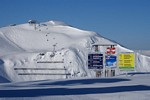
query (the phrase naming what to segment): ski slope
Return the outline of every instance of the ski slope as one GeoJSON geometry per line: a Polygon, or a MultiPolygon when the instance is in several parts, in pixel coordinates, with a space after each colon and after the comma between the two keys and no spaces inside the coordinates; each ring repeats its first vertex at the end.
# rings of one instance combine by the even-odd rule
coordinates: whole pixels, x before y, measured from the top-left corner
{"type": "MultiPolygon", "coordinates": [[[[91,78],[95,77],[95,73],[93,70],[89,70],[87,66],[87,55],[92,52],[93,44],[117,44],[116,49],[117,47],[117,53],[124,52],[134,52],[133,50],[130,50],[106,38],[105,38],[94,32],[78,29],[59,21],[49,21],[47,22],[39,23],[35,24],[31,24],[27,23],[13,26],[9,26],[0,28],[0,75],[3,79],[0,80],[1,82],[5,79],[11,82],[36,81],[37,80],[58,79],[77,78],[86,77],[91,78]]],[[[135,52],[136,53],[136,65],[135,72],[150,72],[150,57],[145,56],[135,52]]],[[[103,54],[106,48],[102,46],[101,51],[103,54]]],[[[122,74],[118,69],[117,75],[122,74]]]]}
{"type": "Polygon", "coordinates": [[[135,50],[135,51],[147,56],[150,56],[150,50],[135,50]]]}
{"type": "Polygon", "coordinates": [[[131,74],[127,76],[120,76],[112,78],[82,78],[78,79],[52,80],[35,81],[25,82],[20,82],[0,84],[0,100],[149,100],[150,96],[150,86],[149,82],[150,78],[150,74],[149,73],[137,74],[139,73],[135,74],[131,74]]]}

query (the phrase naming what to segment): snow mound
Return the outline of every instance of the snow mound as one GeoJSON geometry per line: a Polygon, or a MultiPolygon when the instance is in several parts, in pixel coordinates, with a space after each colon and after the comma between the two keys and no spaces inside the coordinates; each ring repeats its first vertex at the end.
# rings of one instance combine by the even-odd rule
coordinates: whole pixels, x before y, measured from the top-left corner
{"type": "MultiPolygon", "coordinates": [[[[56,79],[72,78],[83,77],[95,77],[95,72],[88,69],[87,64],[87,55],[92,52],[93,44],[113,44],[115,43],[105,38],[94,32],[82,30],[72,27],[60,21],[47,21],[49,22],[37,23],[33,24],[27,23],[19,25],[0,28],[0,76],[1,76],[10,81],[31,81],[35,80],[56,79]]],[[[150,63],[150,58],[141,55],[136,53],[137,57],[137,62],[138,60],[136,71],[143,71],[148,72],[150,69],[148,66],[150,63]]],[[[117,53],[124,52],[134,52],[117,44],[117,53]]],[[[103,53],[107,49],[103,46],[101,49],[103,53]]],[[[117,74],[121,73],[118,70],[117,74]]]]}

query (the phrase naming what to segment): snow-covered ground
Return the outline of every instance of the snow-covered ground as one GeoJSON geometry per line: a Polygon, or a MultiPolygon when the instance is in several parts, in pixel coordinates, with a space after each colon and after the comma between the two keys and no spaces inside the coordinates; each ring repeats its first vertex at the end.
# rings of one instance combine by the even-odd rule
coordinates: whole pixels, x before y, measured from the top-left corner
{"type": "Polygon", "coordinates": [[[150,50],[134,50],[137,52],[147,56],[150,56],[150,50]]]}
{"type": "Polygon", "coordinates": [[[131,74],[127,76],[121,76],[110,78],[87,78],[75,79],[55,80],[47,80],[39,81],[15,83],[10,83],[0,84],[0,100],[149,100],[150,96],[150,86],[149,82],[150,78],[150,73],[145,74],[141,74],[137,73],[138,74],[131,74]]]}
{"type": "MultiPolygon", "coordinates": [[[[118,54],[121,52],[134,52],[126,48],[106,38],[105,38],[94,32],[82,30],[73,27],[68,25],[63,22],[57,21],[49,21],[44,23],[32,24],[26,23],[21,25],[11,26],[0,28],[0,76],[3,77],[12,82],[30,81],[34,80],[55,79],[61,79],[83,77],[95,77],[95,73],[93,70],[89,70],[87,66],[87,57],[89,53],[93,52],[93,44],[117,44],[116,49],[117,49],[116,54],[118,54]],[[42,63],[44,62],[50,62],[48,63],[42,63]]],[[[150,57],[144,56],[136,52],[136,66],[135,71],[140,72],[150,72],[150,57]]],[[[100,47],[100,53],[105,53],[107,47],[100,47]]],[[[118,76],[121,72],[117,69],[116,73],[118,76]]]]}
{"type": "MultiPolygon", "coordinates": [[[[73,27],[68,25],[63,22],[57,21],[49,21],[44,23],[32,24],[26,23],[24,24],[5,27],[0,28],[0,94],[1,100],[10,99],[10,100],[23,99],[28,99],[45,100],[45,99],[52,100],[115,100],[134,100],[149,100],[150,96],[150,87],[149,83],[150,75],[150,57],[142,54],[144,53],[131,50],[128,49],[115,42],[103,37],[98,34],[94,32],[82,30],[73,27]],[[135,53],[135,70],[130,72],[128,76],[124,75],[124,72],[120,71],[118,67],[116,69],[116,76],[113,78],[96,78],[95,70],[88,70],[88,54],[94,52],[93,45],[96,44],[116,44],[116,55],[123,52],[130,52],[135,53]]],[[[105,54],[106,47],[101,46],[99,53],[105,54]]]]}

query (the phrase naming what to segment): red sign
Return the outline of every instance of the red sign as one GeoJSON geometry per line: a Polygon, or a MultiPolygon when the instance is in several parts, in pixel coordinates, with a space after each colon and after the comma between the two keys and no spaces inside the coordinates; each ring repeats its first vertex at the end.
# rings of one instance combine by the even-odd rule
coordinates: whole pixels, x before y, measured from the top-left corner
{"type": "Polygon", "coordinates": [[[116,49],[113,45],[112,47],[107,47],[106,55],[107,54],[115,54],[116,53],[116,49]]]}

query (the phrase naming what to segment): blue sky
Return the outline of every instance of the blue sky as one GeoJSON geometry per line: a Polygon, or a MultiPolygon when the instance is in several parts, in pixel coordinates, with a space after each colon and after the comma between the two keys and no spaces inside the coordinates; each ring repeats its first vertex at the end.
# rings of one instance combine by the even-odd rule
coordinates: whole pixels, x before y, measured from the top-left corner
{"type": "Polygon", "coordinates": [[[0,0],[0,27],[6,26],[10,24],[16,23],[17,24],[25,23],[30,19],[34,19],[39,21],[40,22],[51,20],[58,20],[63,21],[75,27],[86,30],[94,31],[102,35],[103,36],[115,41],[125,46],[130,49],[149,49],[150,51],[150,0],[0,0]]]}

